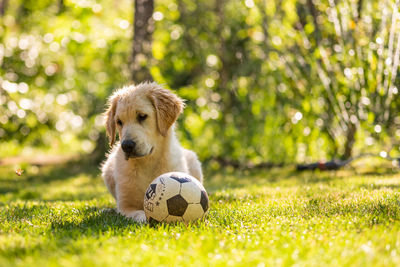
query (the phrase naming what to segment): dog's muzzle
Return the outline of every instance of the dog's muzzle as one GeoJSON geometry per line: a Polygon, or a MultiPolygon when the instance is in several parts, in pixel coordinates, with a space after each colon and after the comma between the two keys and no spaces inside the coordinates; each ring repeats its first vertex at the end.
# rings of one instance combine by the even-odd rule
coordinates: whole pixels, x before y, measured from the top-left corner
{"type": "Polygon", "coordinates": [[[133,154],[133,151],[134,153],[136,147],[136,143],[132,140],[124,140],[121,144],[122,149],[124,152],[124,153],[128,155],[133,154]]]}
{"type": "Polygon", "coordinates": [[[128,140],[130,139],[122,141],[121,146],[122,149],[125,155],[125,159],[127,160],[130,158],[136,158],[143,157],[149,155],[153,152],[153,148],[147,153],[138,153],[137,148],[137,143],[132,140],[128,140]]]}

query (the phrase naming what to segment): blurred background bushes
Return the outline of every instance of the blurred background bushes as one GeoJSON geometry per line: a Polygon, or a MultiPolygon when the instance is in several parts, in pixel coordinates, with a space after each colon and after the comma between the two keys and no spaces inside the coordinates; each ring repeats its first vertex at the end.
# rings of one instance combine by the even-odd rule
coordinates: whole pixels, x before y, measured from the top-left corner
{"type": "MultiPolygon", "coordinates": [[[[187,101],[187,108],[179,121],[178,134],[184,146],[195,150],[203,161],[212,160],[210,166],[218,167],[218,162],[259,163],[263,162],[284,163],[309,161],[317,159],[344,158],[366,152],[399,155],[400,145],[400,111],[398,66],[400,51],[400,22],[398,1],[274,0],[270,1],[246,0],[196,0],[155,0],[154,5],[151,56],[140,59],[156,81],[173,90],[187,101]]],[[[0,157],[19,155],[93,153],[103,156],[106,148],[102,115],[107,98],[114,89],[133,82],[131,65],[133,40],[134,2],[126,0],[57,0],[1,0],[0,32],[0,157]]]]}

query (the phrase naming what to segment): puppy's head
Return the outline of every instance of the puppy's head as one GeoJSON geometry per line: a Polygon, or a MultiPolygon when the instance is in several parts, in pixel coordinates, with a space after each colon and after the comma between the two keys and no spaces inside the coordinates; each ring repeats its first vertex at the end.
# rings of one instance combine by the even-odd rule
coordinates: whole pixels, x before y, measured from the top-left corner
{"type": "Polygon", "coordinates": [[[183,109],[184,105],[182,100],[174,94],[155,83],[143,83],[136,86],[125,87],[115,92],[109,99],[109,106],[105,114],[106,118],[106,131],[110,141],[110,145],[115,144],[116,132],[118,132],[121,142],[121,147],[125,154],[126,159],[142,157],[149,155],[162,144],[163,140],[168,137],[169,131],[183,109]]]}

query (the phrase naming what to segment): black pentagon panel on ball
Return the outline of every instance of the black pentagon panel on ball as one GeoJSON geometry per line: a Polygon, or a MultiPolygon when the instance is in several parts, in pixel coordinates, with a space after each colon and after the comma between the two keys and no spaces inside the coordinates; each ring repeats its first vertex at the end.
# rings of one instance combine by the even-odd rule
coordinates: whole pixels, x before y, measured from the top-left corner
{"type": "Polygon", "coordinates": [[[154,198],[156,194],[156,192],[157,184],[151,184],[148,188],[145,194],[146,198],[149,200],[155,199],[154,198]]]}
{"type": "Polygon", "coordinates": [[[205,213],[208,210],[209,206],[209,201],[207,193],[204,190],[203,192],[202,190],[201,195],[200,203],[205,213]]]}
{"type": "Polygon", "coordinates": [[[183,216],[188,206],[188,204],[186,200],[180,195],[175,195],[177,196],[172,197],[167,200],[167,206],[169,215],[178,216],[183,216]]]}
{"type": "Polygon", "coordinates": [[[184,183],[192,181],[188,178],[184,177],[171,176],[169,177],[181,183],[184,183]]]}

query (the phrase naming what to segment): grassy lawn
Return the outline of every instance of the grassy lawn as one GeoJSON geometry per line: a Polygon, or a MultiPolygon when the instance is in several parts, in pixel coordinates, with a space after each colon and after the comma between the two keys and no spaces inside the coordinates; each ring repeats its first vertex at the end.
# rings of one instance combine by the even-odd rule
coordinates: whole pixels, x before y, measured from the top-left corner
{"type": "Polygon", "coordinates": [[[372,172],[359,174],[353,170],[321,173],[296,173],[288,169],[277,169],[249,172],[229,172],[207,175],[205,184],[210,196],[211,207],[207,222],[194,225],[160,225],[156,226],[138,225],[111,211],[115,204],[102,182],[97,167],[86,164],[68,164],[63,166],[44,167],[26,166],[23,176],[17,176],[11,167],[0,167],[0,266],[135,266],[263,266],[287,266],[291,265],[310,266],[397,266],[400,260],[400,174],[388,172],[384,175],[372,172]]]}

